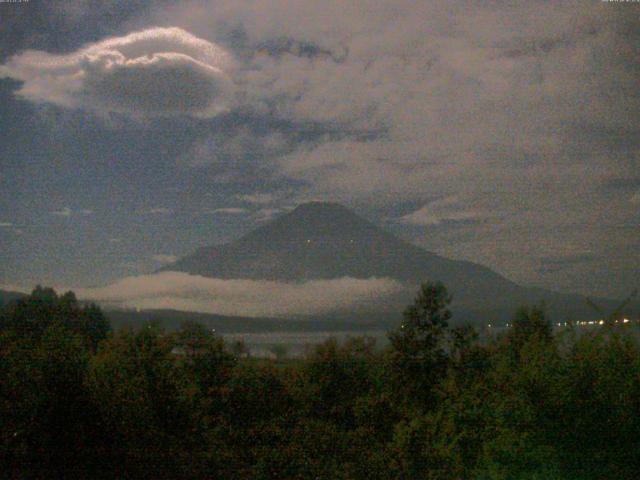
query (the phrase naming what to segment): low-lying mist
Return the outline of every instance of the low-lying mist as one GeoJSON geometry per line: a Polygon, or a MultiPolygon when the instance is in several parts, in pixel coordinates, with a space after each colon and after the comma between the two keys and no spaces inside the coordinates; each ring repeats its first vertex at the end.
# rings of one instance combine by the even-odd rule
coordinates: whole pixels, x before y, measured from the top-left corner
{"type": "Polygon", "coordinates": [[[386,298],[403,290],[401,282],[387,278],[377,278],[359,279],[346,277],[337,279],[315,280],[294,283],[262,280],[208,278],[179,272],[168,271],[154,274],[127,277],[105,287],[74,289],[80,299],[96,301],[103,306],[146,309],[168,309],[209,313],[234,316],[263,317],[302,316],[323,314],[345,309],[353,309],[372,304],[378,304],[386,298]]]}

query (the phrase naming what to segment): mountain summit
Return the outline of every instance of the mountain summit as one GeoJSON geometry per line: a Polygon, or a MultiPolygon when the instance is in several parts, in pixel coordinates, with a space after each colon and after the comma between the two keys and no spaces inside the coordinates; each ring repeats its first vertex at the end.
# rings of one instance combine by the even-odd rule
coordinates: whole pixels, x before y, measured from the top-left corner
{"type": "Polygon", "coordinates": [[[407,242],[384,230],[337,203],[311,202],[302,205],[233,242],[202,248],[163,269],[222,279],[244,279],[285,281],[289,282],[347,277],[358,278],[392,278],[407,284],[407,291],[412,293],[418,283],[428,280],[438,280],[444,282],[453,294],[455,304],[458,308],[485,314],[489,311],[502,317],[513,313],[513,309],[522,304],[545,301],[551,310],[563,315],[574,314],[577,307],[582,316],[589,313],[581,296],[561,294],[540,289],[522,287],[481,265],[466,261],[451,260],[427,251],[407,242]]]}
{"type": "Polygon", "coordinates": [[[481,265],[445,259],[400,239],[361,217],[345,207],[336,203],[312,202],[303,204],[286,214],[230,243],[202,248],[172,265],[167,266],[163,270],[175,270],[217,278],[237,278],[291,281],[338,278],[347,276],[356,278],[387,277],[409,282],[418,282],[428,277],[459,283],[471,272],[475,276],[501,283],[511,283],[481,265]]]}

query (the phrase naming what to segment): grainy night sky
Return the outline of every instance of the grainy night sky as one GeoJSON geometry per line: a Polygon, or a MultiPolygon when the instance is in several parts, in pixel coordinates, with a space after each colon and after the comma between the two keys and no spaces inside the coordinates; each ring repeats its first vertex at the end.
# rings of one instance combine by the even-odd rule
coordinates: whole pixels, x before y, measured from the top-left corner
{"type": "Polygon", "coordinates": [[[0,5],[0,284],[28,286],[38,283],[82,287],[101,285],[129,276],[145,274],[201,246],[232,239],[305,200],[316,199],[338,201],[397,234],[442,255],[480,262],[520,283],[591,294],[623,297],[639,282],[640,261],[640,4],[591,1],[478,2],[221,0],[189,2],[35,1],[0,5]]]}

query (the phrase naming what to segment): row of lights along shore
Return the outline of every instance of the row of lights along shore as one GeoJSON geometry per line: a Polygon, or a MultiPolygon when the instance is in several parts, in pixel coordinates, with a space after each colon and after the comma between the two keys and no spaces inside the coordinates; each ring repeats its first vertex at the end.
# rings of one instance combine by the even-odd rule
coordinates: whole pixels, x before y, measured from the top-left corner
{"type": "MultiPolygon", "coordinates": [[[[581,321],[571,322],[559,322],[555,323],[555,327],[565,327],[573,325],[578,326],[587,326],[604,325],[606,321],[602,320],[581,321]]],[[[624,317],[623,319],[613,321],[614,324],[626,324],[636,322],[624,317]]],[[[493,324],[487,324],[487,328],[493,328],[493,324]]],[[[511,323],[506,323],[506,328],[511,327],[511,323]]]]}

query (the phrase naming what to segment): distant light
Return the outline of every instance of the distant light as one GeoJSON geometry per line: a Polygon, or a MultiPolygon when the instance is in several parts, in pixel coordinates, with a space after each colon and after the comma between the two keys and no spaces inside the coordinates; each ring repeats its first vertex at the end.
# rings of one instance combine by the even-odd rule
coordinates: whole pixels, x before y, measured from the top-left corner
{"type": "Polygon", "coordinates": [[[598,323],[600,324],[598,325],[603,325],[604,324],[604,320],[600,320],[598,323]]]}
{"type": "Polygon", "coordinates": [[[625,318],[623,319],[623,323],[628,323],[629,321],[629,319],[625,318]]]}
{"type": "Polygon", "coordinates": [[[309,239],[307,239],[307,243],[311,243],[311,240],[309,239]]]}
{"type": "Polygon", "coordinates": [[[488,327],[490,328],[493,326],[490,324],[488,324],[488,327]]]}

